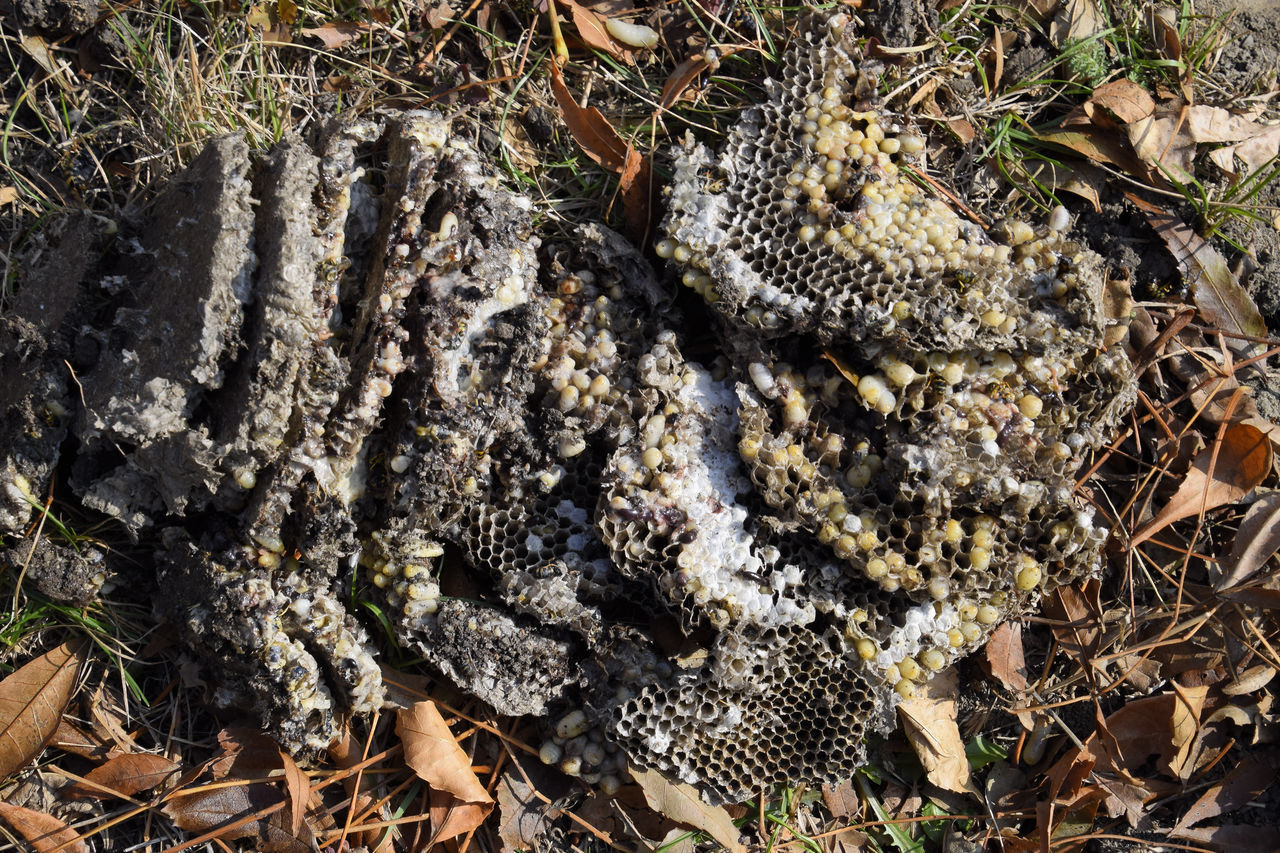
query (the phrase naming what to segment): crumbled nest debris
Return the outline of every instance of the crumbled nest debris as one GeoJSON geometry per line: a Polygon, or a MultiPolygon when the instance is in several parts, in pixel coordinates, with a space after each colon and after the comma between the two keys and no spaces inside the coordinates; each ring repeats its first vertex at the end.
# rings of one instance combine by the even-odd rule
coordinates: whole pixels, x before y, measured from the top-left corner
{"type": "MultiPolygon", "coordinates": [[[[1103,346],[1102,262],[1068,240],[1057,216],[1044,228],[1010,221],[988,237],[908,181],[922,138],[864,103],[858,68],[840,15],[817,20],[796,40],[767,104],[749,111],[718,156],[692,143],[680,156],[659,251],[711,308],[686,323],[642,255],[605,228],[586,228],[575,245],[539,245],[527,200],[504,189],[439,115],[425,112],[328,129],[255,158],[237,137],[218,140],[162,193],[137,236],[97,237],[89,220],[73,221],[0,323],[3,429],[0,433],[0,530],[21,537],[51,485],[115,520],[157,556],[157,607],[215,679],[218,703],[253,708],[290,750],[317,751],[334,737],[336,712],[374,710],[384,694],[368,635],[351,611],[352,581],[377,599],[401,643],[500,712],[545,719],[542,759],[611,793],[626,779],[628,762],[657,767],[721,800],[740,799],[768,783],[846,779],[863,760],[863,732],[891,726],[895,703],[1057,586],[1095,571],[1105,532],[1074,493],[1074,475],[1133,400],[1126,359],[1103,346]],[[454,556],[465,562],[471,593],[442,590],[442,566],[454,556]],[[685,353],[704,350],[708,316],[716,347],[702,364],[685,353]]],[[[112,582],[109,558],[80,573],[96,589],[112,582]]]]}

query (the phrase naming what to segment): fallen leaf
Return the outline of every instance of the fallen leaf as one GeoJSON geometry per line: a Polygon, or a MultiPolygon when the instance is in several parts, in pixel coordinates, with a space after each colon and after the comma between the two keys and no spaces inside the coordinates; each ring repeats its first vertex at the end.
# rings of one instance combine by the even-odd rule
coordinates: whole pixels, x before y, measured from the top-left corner
{"type": "MultiPolygon", "coordinates": [[[[248,28],[258,30],[263,42],[269,44],[287,44],[291,41],[289,24],[283,20],[280,5],[271,5],[257,4],[250,7],[246,15],[245,21],[248,28]]],[[[292,6],[296,15],[296,8],[290,0],[282,0],[287,6],[292,6]]]]}
{"type": "Polygon", "coordinates": [[[1060,47],[1069,40],[1085,39],[1098,34],[1107,28],[1106,18],[1094,0],[1066,0],[1050,27],[1050,36],[1056,46],[1060,47]]]}
{"type": "Polygon", "coordinates": [[[552,63],[552,89],[562,116],[579,147],[594,161],[620,176],[620,188],[629,228],[634,238],[642,239],[648,229],[650,214],[649,198],[651,169],[648,159],[621,138],[600,112],[594,107],[583,108],[576,101],[565,85],[559,68],[552,63]]]}
{"type": "Polygon", "coordinates": [[[1175,776],[1185,781],[1195,769],[1195,755],[1192,750],[1200,730],[1200,720],[1209,686],[1181,687],[1175,682],[1171,685],[1179,701],[1175,703],[1171,720],[1172,726],[1171,742],[1175,750],[1174,754],[1169,760],[1169,770],[1175,776]]]}
{"type": "Polygon", "coordinates": [[[295,835],[301,832],[310,795],[310,781],[289,754],[285,752],[273,738],[259,731],[243,727],[230,727],[219,732],[218,740],[223,752],[215,760],[210,769],[215,780],[231,778],[241,779],[254,778],[281,770],[290,804],[290,829],[295,835]]]}
{"type": "Polygon", "coordinates": [[[371,31],[371,26],[365,23],[342,21],[327,23],[315,28],[304,28],[299,31],[301,35],[314,37],[320,39],[326,48],[332,50],[339,48],[347,42],[371,31]]]}
{"type": "Polygon", "coordinates": [[[821,792],[825,806],[836,820],[861,814],[862,806],[861,799],[851,780],[846,780],[836,785],[824,784],[821,788],[821,792]]]}
{"type": "Polygon", "coordinates": [[[1239,674],[1237,678],[1221,687],[1225,696],[1238,696],[1254,692],[1266,686],[1276,676],[1276,669],[1269,664],[1263,663],[1250,668],[1239,674]]]}
{"type": "Polygon", "coordinates": [[[84,646],[80,643],[65,643],[24,665],[0,682],[0,778],[6,777],[25,766],[37,756],[56,732],[62,715],[74,691],[79,670],[84,661],[84,646]]]}
{"type": "Polygon", "coordinates": [[[696,835],[681,827],[677,827],[672,829],[660,840],[655,849],[659,850],[663,853],[696,853],[696,835]]]}
{"type": "Polygon", "coordinates": [[[619,42],[610,35],[602,18],[594,12],[573,0],[557,0],[560,4],[568,7],[579,36],[587,47],[606,53],[628,64],[634,63],[634,51],[619,42]]]}
{"type": "Polygon", "coordinates": [[[20,197],[18,190],[12,185],[0,186],[0,206],[8,205],[18,200],[20,197]]]}
{"type": "Polygon", "coordinates": [[[1001,682],[1007,690],[1018,694],[1027,688],[1026,668],[1022,642],[1022,630],[1019,622],[1003,622],[992,634],[987,643],[985,654],[990,667],[991,675],[1001,682]]]}
{"type": "Polygon", "coordinates": [[[970,769],[956,719],[956,703],[954,699],[924,698],[918,697],[902,701],[898,707],[898,715],[903,724],[903,730],[925,769],[929,781],[941,788],[959,793],[976,793],[970,778],[970,769]]]}
{"type": "Polygon", "coordinates": [[[1261,755],[1246,753],[1239,764],[1230,771],[1224,779],[1204,792],[1185,814],[1170,833],[1174,835],[1199,822],[1239,809],[1265,792],[1276,780],[1277,765],[1275,752],[1270,750],[1267,761],[1261,755]]]}
{"type": "Polygon", "coordinates": [[[1252,505],[1241,522],[1234,539],[1231,551],[1221,565],[1222,576],[1214,586],[1219,591],[1237,586],[1252,577],[1280,548],[1280,492],[1274,492],[1262,497],[1252,505]]]}
{"type": "Polygon", "coordinates": [[[1149,117],[1154,111],[1156,107],[1155,101],[1145,89],[1127,78],[1106,83],[1096,88],[1084,106],[1086,113],[1097,122],[1097,118],[1089,110],[1101,106],[1125,124],[1130,124],[1149,117]]]}
{"type": "Polygon", "coordinates": [[[1075,160],[1070,162],[1057,162],[1039,161],[1043,168],[1038,168],[1035,172],[1035,180],[1055,193],[1061,191],[1071,193],[1089,202],[1096,212],[1101,212],[1100,197],[1110,177],[1103,169],[1089,162],[1075,160]]]}
{"type": "Polygon", "coordinates": [[[432,822],[432,834],[429,840],[421,849],[428,850],[435,848],[440,843],[472,831],[481,825],[493,809],[493,802],[465,802],[445,791],[431,789],[429,800],[429,810],[432,822]]]}
{"type": "Polygon", "coordinates": [[[209,834],[209,838],[228,840],[252,838],[265,853],[310,853],[315,837],[305,824],[299,833],[291,832],[284,811],[284,796],[275,786],[265,783],[247,783],[242,785],[212,789],[179,792],[161,810],[181,829],[209,834]],[[274,811],[261,817],[250,817],[273,807],[274,811]]]}
{"type": "Polygon", "coordinates": [[[1235,143],[1212,151],[1209,157],[1227,174],[1233,176],[1239,171],[1233,162],[1237,157],[1244,163],[1247,171],[1255,171],[1265,165],[1280,152],[1280,125],[1258,123],[1248,116],[1232,113],[1222,108],[1204,105],[1187,108],[1186,133],[1196,143],[1235,143]]]}
{"type": "Polygon", "coordinates": [[[1187,828],[1171,834],[1176,837],[1211,845],[1217,850],[1228,850],[1232,853],[1273,853],[1280,848],[1280,830],[1266,826],[1229,824],[1215,827],[1187,828]]]}
{"type": "Polygon", "coordinates": [[[963,145],[968,145],[976,136],[976,132],[971,123],[962,118],[953,118],[946,121],[948,127],[956,136],[963,145]]]}
{"type": "Polygon", "coordinates": [[[1183,48],[1177,28],[1177,10],[1169,6],[1153,4],[1147,7],[1148,27],[1152,42],[1164,57],[1175,62],[1180,62],[1183,54],[1183,48]]]}
{"type": "Polygon", "coordinates": [[[1183,132],[1184,121],[1179,109],[1162,108],[1154,114],[1127,124],[1125,130],[1134,152],[1140,159],[1180,182],[1185,183],[1194,180],[1193,163],[1196,152],[1195,143],[1183,132]]]}
{"type": "Polygon", "coordinates": [[[745,853],[746,847],[739,841],[739,831],[724,808],[703,803],[695,789],[687,784],[672,782],[655,770],[641,770],[632,766],[631,774],[641,788],[650,807],[667,818],[705,833],[733,853],[745,853]]]}
{"type": "Polygon", "coordinates": [[[538,798],[532,786],[525,782],[520,773],[513,769],[507,769],[499,779],[496,792],[496,798],[499,812],[498,833],[505,852],[512,853],[519,849],[529,850],[534,848],[534,842],[550,825],[560,812],[538,798]]]}
{"type": "Polygon", "coordinates": [[[87,853],[88,848],[78,833],[61,820],[51,815],[7,803],[0,802],[0,816],[22,835],[33,847],[36,853],[52,853],[56,851],[63,853],[87,853]]]}
{"type": "Polygon", "coordinates": [[[1052,625],[1052,631],[1063,651],[1080,658],[1083,666],[1091,662],[1096,652],[1101,632],[1101,607],[1099,601],[1100,584],[1096,581],[1089,581],[1082,585],[1076,585],[1059,587],[1045,600],[1044,613],[1059,624],[1052,625]]]}
{"type": "Polygon", "coordinates": [[[1135,154],[1132,147],[1124,137],[1111,129],[1093,126],[1090,119],[1081,112],[1073,122],[1071,114],[1058,127],[1037,133],[1036,137],[1042,141],[1066,147],[1082,155],[1090,161],[1114,165],[1147,182],[1161,185],[1165,183],[1135,154]]]}
{"type": "Polygon", "coordinates": [[[710,64],[706,60],[703,54],[682,60],[665,80],[660,103],[663,110],[669,109],[680,100],[683,94],[699,75],[710,68],[710,64]]]}
{"type": "MultiPolygon", "coordinates": [[[[1209,323],[1225,331],[1249,337],[1265,338],[1269,333],[1260,312],[1247,292],[1231,272],[1224,257],[1176,216],[1144,203],[1140,205],[1150,225],[1164,241],[1179,267],[1202,317],[1209,323]]],[[[1134,196],[1126,192],[1126,196],[1132,200],[1134,196]]]]}
{"type": "Polygon", "coordinates": [[[456,11],[449,3],[442,3],[431,7],[426,10],[425,22],[428,27],[436,30],[441,29],[448,23],[455,19],[456,11]]]}
{"type": "Polygon", "coordinates": [[[820,840],[822,853],[853,853],[870,849],[869,839],[866,834],[853,829],[844,829],[831,834],[824,834],[820,840]]]}
{"type": "Polygon", "coordinates": [[[84,778],[89,784],[78,782],[64,790],[63,797],[75,799],[104,799],[112,796],[105,788],[127,797],[156,787],[162,784],[182,766],[162,756],[146,753],[125,754],[118,755],[86,774],[84,778]]]}
{"type": "Polygon", "coordinates": [[[60,720],[57,730],[47,745],[82,757],[101,761],[110,757],[113,750],[111,742],[68,721],[65,716],[60,720]]]}
{"type": "Polygon", "coordinates": [[[598,109],[591,107],[584,108],[579,105],[564,83],[563,78],[558,68],[552,64],[552,89],[562,116],[579,146],[593,161],[620,175],[627,166],[627,154],[631,147],[620,137],[598,109]]]}
{"type": "Polygon", "coordinates": [[[468,756],[457,743],[434,702],[428,700],[415,703],[411,708],[397,710],[396,732],[403,744],[406,764],[435,790],[447,792],[463,802],[480,803],[492,805],[493,801],[473,771],[468,756]]]}
{"type": "Polygon", "coordinates": [[[29,34],[21,36],[18,42],[25,53],[38,64],[47,75],[60,86],[67,90],[72,90],[76,87],[63,73],[47,41],[39,35],[29,34]]]}
{"type": "Polygon", "coordinates": [[[1239,159],[1245,166],[1245,172],[1255,172],[1272,164],[1280,151],[1280,125],[1271,125],[1266,131],[1230,146],[1225,146],[1210,152],[1210,159],[1226,174],[1233,177],[1241,171],[1235,166],[1235,160],[1239,159]]]}
{"type": "Polygon", "coordinates": [[[1242,423],[1232,423],[1224,426],[1220,441],[1207,447],[1198,454],[1175,494],[1155,516],[1135,532],[1129,544],[1130,549],[1144,542],[1174,522],[1223,505],[1239,501],[1266,478],[1272,468],[1272,448],[1269,438],[1254,425],[1242,423]]]}

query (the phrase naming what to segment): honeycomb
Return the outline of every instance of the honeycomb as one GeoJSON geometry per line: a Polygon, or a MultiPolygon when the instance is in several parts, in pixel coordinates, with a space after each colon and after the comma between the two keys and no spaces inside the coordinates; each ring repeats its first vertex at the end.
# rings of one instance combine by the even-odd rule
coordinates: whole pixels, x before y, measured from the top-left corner
{"type": "MultiPolygon", "coordinates": [[[[217,702],[252,709],[297,753],[321,749],[335,733],[335,713],[375,709],[384,695],[370,639],[351,602],[367,599],[404,647],[501,713],[540,718],[542,760],[611,794],[636,766],[655,767],[718,800],[739,800],[770,784],[841,781],[864,761],[864,735],[893,726],[895,704],[985,640],[998,623],[1031,612],[1048,589],[1096,571],[1106,531],[1076,492],[1074,477],[1133,401],[1132,379],[1124,356],[1103,346],[1103,261],[1070,241],[1062,212],[1040,225],[1008,220],[986,234],[908,179],[923,166],[924,136],[874,106],[869,68],[854,51],[844,15],[815,16],[788,50],[767,102],[747,111],[719,153],[691,141],[679,151],[658,253],[695,298],[680,304],[638,250],[602,226],[543,243],[528,200],[507,190],[442,116],[422,111],[328,129],[255,158],[236,137],[216,141],[157,202],[150,230],[33,273],[32,281],[63,282],[51,320],[22,298],[1,325],[5,376],[28,377],[0,400],[11,431],[0,449],[0,525],[17,538],[69,449],[69,491],[158,553],[157,606],[209,672],[217,702]],[[92,392],[81,401],[59,364],[71,357],[92,392]],[[199,217],[177,216],[191,191],[210,201],[199,217]]],[[[108,554],[81,573],[98,585],[122,570],[108,554]]]]}

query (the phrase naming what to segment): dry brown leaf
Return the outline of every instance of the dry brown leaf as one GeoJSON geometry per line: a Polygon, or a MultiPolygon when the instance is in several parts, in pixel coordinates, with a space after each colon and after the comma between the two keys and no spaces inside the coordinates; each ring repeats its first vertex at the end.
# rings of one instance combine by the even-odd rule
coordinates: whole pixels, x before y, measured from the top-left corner
{"type": "Polygon", "coordinates": [[[589,48],[598,50],[628,64],[634,64],[634,51],[612,37],[607,30],[602,16],[592,9],[573,0],[557,0],[559,5],[569,9],[574,25],[581,40],[589,48]]]}
{"type": "MultiPolygon", "coordinates": [[[[1225,331],[1251,337],[1265,338],[1269,333],[1260,312],[1247,292],[1231,272],[1224,257],[1177,217],[1142,201],[1138,206],[1142,209],[1150,225],[1164,241],[1190,289],[1193,299],[1203,318],[1210,324],[1225,331]]],[[[1125,193],[1131,201],[1137,198],[1131,194],[1125,193]]]]}
{"type": "Polygon", "coordinates": [[[283,765],[285,782],[290,804],[290,828],[293,833],[297,834],[301,832],[305,822],[307,809],[311,794],[309,778],[288,753],[281,749],[279,753],[283,765]]]}
{"type": "Polygon", "coordinates": [[[48,745],[79,756],[97,761],[102,761],[110,757],[114,751],[111,742],[68,721],[65,716],[60,721],[56,731],[48,745]]]}
{"type": "Polygon", "coordinates": [[[1266,130],[1233,145],[1223,147],[1210,152],[1210,158],[1226,175],[1235,177],[1240,171],[1234,163],[1238,158],[1245,166],[1245,172],[1255,172],[1271,163],[1280,153],[1280,125],[1272,125],[1266,130]]]}
{"type": "Polygon", "coordinates": [[[1022,642],[1022,628],[1018,622],[1004,622],[992,634],[987,643],[985,653],[990,669],[991,675],[1001,682],[1007,690],[1018,694],[1027,688],[1026,668],[1022,642]]]}
{"type": "Polygon", "coordinates": [[[1100,197],[1109,177],[1105,171],[1092,163],[1077,160],[1069,162],[1040,162],[1039,168],[1033,167],[1035,180],[1055,193],[1061,191],[1071,193],[1089,202],[1096,212],[1101,212],[1100,197]]]}
{"type": "Polygon", "coordinates": [[[433,828],[430,840],[421,849],[430,850],[440,843],[472,831],[481,825],[493,809],[493,802],[464,802],[445,791],[432,789],[430,793],[429,808],[433,828]]]}
{"type": "Polygon", "coordinates": [[[320,39],[326,49],[333,50],[337,49],[347,42],[372,30],[369,24],[359,22],[341,21],[335,21],[313,28],[304,28],[299,31],[301,35],[314,37],[320,39]]]}
{"type": "Polygon", "coordinates": [[[1276,676],[1277,670],[1269,664],[1264,663],[1250,668],[1239,674],[1237,678],[1222,687],[1223,694],[1227,696],[1239,696],[1259,690],[1266,686],[1276,676]]]}
{"type": "Polygon", "coordinates": [[[1093,126],[1090,120],[1081,111],[1078,116],[1073,113],[1059,127],[1038,133],[1037,138],[1046,142],[1063,146],[1077,152],[1093,162],[1110,164],[1119,167],[1145,182],[1161,185],[1165,183],[1137,156],[1125,137],[1111,129],[1093,126]]]}
{"type": "Polygon", "coordinates": [[[1280,763],[1275,750],[1269,750],[1265,753],[1246,753],[1240,763],[1233,768],[1222,781],[1209,788],[1191,807],[1170,833],[1176,834],[1195,824],[1238,809],[1260,796],[1275,782],[1280,763]]]}
{"type": "Polygon", "coordinates": [[[924,698],[905,699],[898,707],[898,715],[903,724],[903,730],[926,771],[929,781],[941,788],[959,793],[977,793],[970,779],[970,770],[956,719],[956,704],[954,699],[924,698]]]}
{"type": "Polygon", "coordinates": [[[552,89],[562,116],[579,147],[593,160],[613,172],[621,174],[626,166],[629,147],[599,111],[593,107],[582,108],[565,85],[558,67],[552,64],[552,89]]]}
{"type": "Polygon", "coordinates": [[[976,132],[971,123],[962,118],[953,118],[946,121],[948,127],[956,136],[963,145],[968,145],[976,136],[976,132]]]}
{"type": "Polygon", "coordinates": [[[1280,848],[1280,830],[1265,826],[1228,824],[1215,827],[1185,828],[1176,832],[1169,832],[1175,837],[1210,845],[1213,849],[1229,851],[1233,853],[1273,853],[1280,848]]]}
{"type": "Polygon", "coordinates": [[[182,793],[169,801],[162,810],[180,828],[191,832],[210,833],[208,837],[229,840],[252,838],[265,853],[310,853],[315,838],[309,827],[304,824],[299,833],[290,830],[284,808],[284,797],[278,789],[267,783],[247,783],[242,785],[182,793]],[[274,807],[274,811],[261,817],[247,818],[274,807]]]}
{"type": "Polygon", "coordinates": [[[739,832],[724,807],[708,805],[701,800],[696,790],[687,784],[672,782],[655,770],[641,770],[632,766],[631,774],[640,787],[650,808],[674,821],[705,833],[733,853],[745,853],[746,849],[739,839],[739,832]]]}
{"type": "Polygon", "coordinates": [[[862,808],[862,802],[857,790],[851,780],[847,780],[835,785],[823,785],[820,790],[825,804],[832,815],[837,820],[861,814],[862,808]]]}
{"type": "Polygon", "coordinates": [[[492,805],[493,801],[473,771],[468,756],[457,743],[434,702],[428,700],[415,703],[410,709],[400,709],[397,713],[396,733],[403,743],[406,764],[435,790],[447,792],[462,802],[492,805]]]}
{"type": "Polygon", "coordinates": [[[650,182],[651,171],[649,161],[634,148],[622,139],[599,111],[593,107],[584,108],[579,105],[565,85],[559,68],[552,63],[552,89],[562,116],[579,147],[594,161],[620,176],[620,190],[631,236],[641,240],[647,232],[650,216],[650,182]]]}
{"type": "Polygon", "coordinates": [[[85,780],[92,785],[79,782],[67,788],[63,793],[64,797],[76,799],[92,798],[97,799],[109,798],[113,795],[102,787],[126,797],[161,785],[182,766],[162,756],[146,753],[117,755],[85,775],[85,780]]]}
{"type": "Polygon", "coordinates": [[[310,794],[310,782],[307,776],[273,738],[259,731],[243,727],[230,727],[219,732],[218,739],[223,753],[216,758],[210,769],[215,780],[230,778],[255,778],[281,770],[290,804],[290,830],[298,835],[302,830],[310,794]]]}
{"type": "Polygon", "coordinates": [[[1173,757],[1169,759],[1169,770],[1175,776],[1186,781],[1195,769],[1195,757],[1193,748],[1200,730],[1200,720],[1209,688],[1208,684],[1194,687],[1182,687],[1173,681],[1174,694],[1179,698],[1173,709],[1171,742],[1175,750],[1173,757]]]}
{"type": "Polygon", "coordinates": [[[686,90],[698,77],[701,73],[709,69],[710,65],[702,54],[684,60],[678,64],[668,77],[664,84],[660,103],[663,110],[669,109],[680,100],[686,90]]]}
{"type": "Polygon", "coordinates": [[[18,190],[12,185],[0,186],[0,206],[4,206],[17,201],[20,197],[18,190]]]}
{"type": "Polygon", "coordinates": [[[1280,492],[1274,492],[1262,497],[1252,505],[1241,522],[1228,557],[1221,564],[1222,576],[1215,586],[1218,591],[1237,586],[1252,577],[1280,548],[1280,492]]]}
{"type": "Polygon", "coordinates": [[[1050,37],[1056,46],[1061,47],[1069,40],[1085,39],[1098,34],[1107,28],[1106,18],[1094,0],[1068,0],[1059,7],[1059,11],[1050,27],[1050,37]]]}
{"type": "Polygon", "coordinates": [[[1099,601],[1100,584],[1096,581],[1088,581],[1082,586],[1070,586],[1058,587],[1046,600],[1043,608],[1046,615],[1062,624],[1053,624],[1052,631],[1059,644],[1065,652],[1080,657],[1083,662],[1091,662],[1096,651],[1101,630],[1101,607],[1099,601]]]}
{"type": "Polygon", "coordinates": [[[1245,171],[1257,171],[1280,152],[1280,125],[1258,123],[1249,116],[1232,113],[1222,108],[1209,106],[1194,106],[1187,109],[1185,133],[1196,143],[1235,143],[1213,150],[1209,156],[1226,175],[1233,176],[1239,171],[1234,163],[1237,157],[1245,164],[1245,171]]]}
{"type": "Polygon", "coordinates": [[[1135,532],[1130,542],[1131,549],[1144,542],[1172,523],[1240,500],[1265,479],[1272,467],[1272,446],[1268,436],[1252,424],[1232,423],[1224,426],[1221,441],[1207,447],[1198,454],[1175,494],[1155,516],[1135,532]]]}
{"type": "MultiPolygon", "coordinates": [[[[289,23],[285,19],[280,5],[274,4],[257,4],[250,7],[246,15],[246,25],[251,29],[259,31],[262,41],[267,44],[288,44],[291,39],[289,23]]],[[[284,0],[293,10],[296,16],[296,8],[290,0],[284,0]]]]}
{"type": "Polygon", "coordinates": [[[61,820],[51,815],[7,803],[0,802],[0,816],[22,835],[33,847],[36,853],[52,853],[56,851],[63,853],[87,853],[88,848],[78,833],[61,820]]]}
{"type": "Polygon", "coordinates": [[[25,766],[38,755],[57,730],[62,714],[73,694],[79,670],[84,661],[84,644],[65,643],[24,665],[0,682],[0,778],[6,777],[25,766]]]}
{"type": "Polygon", "coordinates": [[[1184,122],[1179,109],[1162,108],[1154,114],[1128,124],[1125,129],[1130,143],[1137,157],[1180,182],[1187,182],[1194,179],[1193,162],[1196,152],[1196,145],[1184,132],[1184,122]]]}
{"type": "Polygon", "coordinates": [[[535,840],[542,834],[559,813],[559,809],[553,809],[537,797],[532,786],[525,781],[516,769],[507,769],[500,778],[495,792],[499,812],[498,833],[505,852],[512,853],[519,849],[533,849],[535,840]]]}
{"type": "Polygon", "coordinates": [[[1091,111],[1100,106],[1125,124],[1131,124],[1151,116],[1156,107],[1155,101],[1145,89],[1127,78],[1106,83],[1096,88],[1084,106],[1085,111],[1097,124],[1101,118],[1091,111]]]}
{"type": "Polygon", "coordinates": [[[854,853],[871,849],[868,836],[864,833],[853,829],[844,829],[831,834],[823,834],[820,838],[821,850],[825,853],[854,853]]]}

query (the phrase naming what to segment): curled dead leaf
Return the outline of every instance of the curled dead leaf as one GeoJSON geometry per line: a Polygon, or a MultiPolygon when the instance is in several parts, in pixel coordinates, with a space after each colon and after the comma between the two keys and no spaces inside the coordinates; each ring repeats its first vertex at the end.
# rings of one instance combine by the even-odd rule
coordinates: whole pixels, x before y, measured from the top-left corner
{"type": "Polygon", "coordinates": [[[563,118],[577,144],[591,159],[620,177],[619,187],[631,236],[641,240],[646,233],[651,214],[650,201],[651,167],[648,159],[620,137],[598,109],[579,105],[565,84],[559,68],[553,63],[551,67],[553,93],[563,118]]]}
{"type": "Polygon", "coordinates": [[[1270,439],[1255,425],[1244,423],[1225,424],[1221,434],[1221,439],[1200,452],[1173,497],[1151,520],[1135,531],[1128,547],[1135,547],[1176,521],[1240,500],[1265,479],[1272,469],[1272,448],[1270,439]]]}
{"type": "Polygon", "coordinates": [[[1219,591],[1237,586],[1251,578],[1280,548],[1280,491],[1262,497],[1251,506],[1238,528],[1230,553],[1221,565],[1222,575],[1214,588],[1219,591]]]}
{"type": "Polygon", "coordinates": [[[299,832],[293,832],[289,826],[289,819],[284,812],[284,795],[271,784],[258,782],[234,786],[176,792],[162,810],[182,830],[205,833],[202,838],[232,840],[252,838],[264,853],[311,853],[314,835],[305,823],[299,832]]]}
{"type": "Polygon", "coordinates": [[[301,35],[318,38],[327,50],[336,50],[346,43],[370,31],[370,25],[365,23],[345,21],[338,21],[324,24],[314,28],[304,28],[299,31],[301,35]]]}
{"type": "Polygon", "coordinates": [[[1247,292],[1230,270],[1225,258],[1206,241],[1177,217],[1138,198],[1127,192],[1127,197],[1142,209],[1150,225],[1162,239],[1173,256],[1191,292],[1194,302],[1207,322],[1225,331],[1249,337],[1266,338],[1268,330],[1260,312],[1247,292]]]}
{"type": "Polygon", "coordinates": [[[78,833],[61,820],[51,815],[7,803],[0,802],[0,816],[22,835],[33,847],[36,853],[52,853],[56,851],[63,853],[87,853],[88,848],[78,833]]]}
{"type": "Polygon", "coordinates": [[[56,732],[64,710],[72,697],[80,668],[85,659],[84,644],[65,643],[27,663],[0,682],[0,778],[6,777],[25,766],[37,756],[56,732]]]}
{"type": "Polygon", "coordinates": [[[118,795],[127,797],[162,785],[180,769],[181,765],[162,756],[146,753],[137,753],[116,756],[85,774],[85,782],[79,782],[63,791],[63,797],[75,799],[100,799],[112,797],[112,792],[118,795]]]}
{"type": "Polygon", "coordinates": [[[987,643],[985,652],[991,675],[1001,682],[1008,691],[1019,693],[1028,687],[1022,641],[1022,628],[1018,622],[1004,622],[993,632],[987,643]]]}
{"type": "Polygon", "coordinates": [[[446,792],[464,802],[492,804],[493,800],[472,770],[469,758],[456,741],[434,702],[428,700],[415,703],[410,709],[401,709],[397,712],[396,733],[404,744],[405,763],[435,790],[446,792]]]}
{"type": "Polygon", "coordinates": [[[969,764],[960,735],[956,715],[955,699],[922,698],[905,699],[897,708],[904,732],[925,769],[929,781],[941,788],[958,793],[978,793],[971,781],[969,764]]]}
{"type": "Polygon", "coordinates": [[[646,800],[652,809],[676,822],[704,832],[733,853],[745,853],[746,849],[739,839],[739,833],[728,813],[723,807],[708,805],[701,800],[696,790],[687,784],[672,782],[655,770],[642,770],[633,767],[630,772],[643,791],[646,800]]]}

